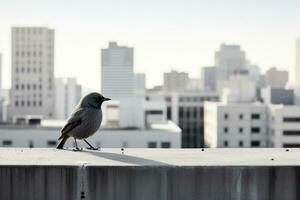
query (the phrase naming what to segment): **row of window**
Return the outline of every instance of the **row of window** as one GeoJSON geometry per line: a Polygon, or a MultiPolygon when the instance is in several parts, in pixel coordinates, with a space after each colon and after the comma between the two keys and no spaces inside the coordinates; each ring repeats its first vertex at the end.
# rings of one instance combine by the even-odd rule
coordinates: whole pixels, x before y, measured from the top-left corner
{"type": "Polygon", "coordinates": [[[180,97],[179,100],[179,102],[197,102],[212,101],[217,101],[218,99],[218,97],[180,97]]]}
{"type": "Polygon", "coordinates": [[[21,33],[19,34],[26,34],[24,33],[31,34],[41,34],[43,33],[43,29],[41,28],[15,28],[15,33],[17,34],[21,33]]]}
{"type": "MultiPolygon", "coordinates": [[[[33,69],[31,70],[32,69],[28,67],[27,69],[27,73],[31,73],[31,71],[33,72],[34,73],[38,73],[36,72],[42,73],[42,68],[38,68],[38,69],[34,67],[35,68],[31,68],[33,69]]],[[[20,68],[20,71],[18,67],[15,68],[15,73],[18,74],[20,72],[25,73],[26,71],[26,69],[24,67],[20,68]]]]}
{"type": "MultiPolygon", "coordinates": [[[[41,107],[42,105],[42,101],[37,101],[39,102],[35,101],[27,101],[26,104],[27,107],[33,106],[34,107],[38,106],[41,107]]],[[[15,106],[18,107],[20,106],[21,107],[25,106],[25,101],[15,101],[15,106]]]]}
{"type": "MultiPolygon", "coordinates": [[[[31,87],[34,91],[35,90],[38,88],[40,90],[42,90],[42,86],[40,83],[39,85],[33,84],[32,85],[28,84],[27,85],[23,84],[20,85],[18,84],[15,85],[15,90],[19,90],[19,89],[23,90],[28,89],[26,90],[31,90],[31,87]]],[[[50,89],[53,87],[51,86],[50,85],[48,89],[50,89]]]]}
{"type": "Polygon", "coordinates": [[[179,109],[179,118],[188,118],[192,117],[196,118],[199,117],[203,117],[203,107],[184,107],[180,106],[179,109]]]}
{"type": "MultiPolygon", "coordinates": [[[[260,114],[256,113],[252,113],[254,114],[251,114],[251,118],[252,120],[256,120],[260,119],[260,114]]],[[[224,119],[227,120],[229,119],[229,114],[225,113],[224,115],[224,119]]],[[[239,114],[239,118],[241,121],[244,117],[244,115],[243,114],[239,114]]]]}
{"type": "MultiPolygon", "coordinates": [[[[252,140],[250,144],[251,146],[252,147],[260,147],[261,143],[260,145],[260,141],[254,140],[253,141],[252,140]]],[[[229,147],[229,141],[225,140],[223,142],[223,146],[225,147],[229,147]]],[[[243,141],[239,141],[239,147],[244,147],[244,142],[243,141]]]]}
{"type": "MultiPolygon", "coordinates": [[[[261,129],[260,131],[260,127],[251,127],[251,133],[255,134],[260,133],[261,129]]],[[[229,127],[225,127],[224,126],[223,131],[225,134],[229,133],[229,127]]],[[[239,127],[239,133],[243,133],[244,132],[244,128],[243,127],[239,127]]]]}
{"type": "Polygon", "coordinates": [[[28,57],[32,56],[35,57],[39,56],[37,57],[42,57],[43,55],[42,51],[36,52],[37,51],[29,52],[31,51],[24,52],[26,51],[19,51],[21,52],[17,51],[15,53],[16,57],[20,56],[23,57],[28,56],[28,57]]]}

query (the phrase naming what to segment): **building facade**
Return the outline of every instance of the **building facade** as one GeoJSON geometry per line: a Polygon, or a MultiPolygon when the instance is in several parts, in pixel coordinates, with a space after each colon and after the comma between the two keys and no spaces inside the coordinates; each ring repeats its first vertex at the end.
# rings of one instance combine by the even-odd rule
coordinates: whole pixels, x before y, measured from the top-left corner
{"type": "Polygon", "coordinates": [[[284,70],[278,70],[274,67],[266,71],[265,76],[266,84],[272,88],[279,88],[284,89],[288,81],[289,77],[288,71],[284,70]]]}
{"type": "Polygon", "coordinates": [[[67,119],[70,115],[74,108],[79,102],[82,96],[82,89],[81,85],[78,85],[76,79],[74,78],[65,78],[67,79],[59,78],[55,78],[55,119],[67,119]]]}
{"type": "Polygon", "coordinates": [[[102,91],[103,95],[109,97],[113,99],[132,96],[134,92],[134,52],[133,48],[131,48],[124,46],[120,46],[115,42],[110,42],[108,48],[102,50],[101,59],[102,57],[101,64],[101,77],[102,85],[101,83],[102,91]]]}
{"type": "Polygon", "coordinates": [[[206,91],[216,91],[216,67],[212,66],[213,67],[203,67],[201,70],[201,75],[202,89],[206,91]]]}
{"type": "Polygon", "coordinates": [[[11,52],[12,59],[11,96],[9,116],[10,120],[15,121],[23,116],[30,115],[39,115],[45,118],[54,118],[54,47],[54,30],[42,27],[12,27],[12,54],[11,52]]]}
{"type": "Polygon", "coordinates": [[[204,124],[205,128],[204,132],[205,138],[205,146],[213,148],[219,147],[223,148],[229,147],[238,148],[247,147],[245,148],[254,147],[268,147],[269,145],[267,124],[268,124],[267,106],[263,104],[254,104],[256,103],[248,104],[237,103],[235,104],[226,104],[219,102],[205,102],[204,109],[204,124]]]}
{"type": "Polygon", "coordinates": [[[189,82],[189,77],[188,73],[184,72],[180,72],[173,70],[170,72],[164,73],[163,81],[163,85],[164,91],[169,92],[182,92],[186,90],[188,86],[189,82]]]}

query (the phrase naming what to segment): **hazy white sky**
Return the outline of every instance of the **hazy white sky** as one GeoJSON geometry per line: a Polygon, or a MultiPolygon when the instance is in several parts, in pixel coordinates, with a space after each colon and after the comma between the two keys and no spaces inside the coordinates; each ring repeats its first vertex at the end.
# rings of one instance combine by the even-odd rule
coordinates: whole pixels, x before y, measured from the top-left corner
{"type": "Polygon", "coordinates": [[[130,46],[135,48],[135,71],[147,73],[147,85],[152,86],[162,82],[163,72],[173,69],[189,72],[194,78],[200,75],[200,67],[214,64],[214,53],[221,43],[240,44],[247,54],[247,58],[253,63],[258,64],[263,71],[272,66],[291,71],[290,77],[294,80],[295,50],[295,39],[300,36],[300,1],[292,0],[207,0],[111,0],[107,1],[101,0],[0,0],[0,52],[4,55],[3,87],[10,87],[10,26],[45,26],[55,29],[55,76],[60,77],[76,76],[82,85],[95,90],[100,90],[100,49],[107,47],[108,41],[116,41],[122,45],[130,46]]]}

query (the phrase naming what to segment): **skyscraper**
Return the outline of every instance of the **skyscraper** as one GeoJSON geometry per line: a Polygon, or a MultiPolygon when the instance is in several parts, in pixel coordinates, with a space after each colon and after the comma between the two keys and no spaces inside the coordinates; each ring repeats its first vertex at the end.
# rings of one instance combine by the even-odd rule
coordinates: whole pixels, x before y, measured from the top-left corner
{"type": "Polygon", "coordinates": [[[102,65],[101,69],[102,73],[101,79],[102,83],[102,93],[106,96],[112,98],[129,97],[133,95],[134,89],[134,60],[133,49],[125,46],[120,46],[115,42],[110,42],[108,49],[102,49],[102,65]]]}
{"type": "Polygon", "coordinates": [[[266,71],[265,76],[266,80],[266,84],[268,85],[272,88],[285,88],[286,85],[288,81],[289,77],[288,71],[284,70],[277,70],[277,68],[276,67],[272,67],[272,68],[266,71]]]}
{"type": "Polygon", "coordinates": [[[44,118],[52,118],[54,113],[54,90],[53,86],[54,70],[54,30],[43,27],[12,27],[12,76],[11,96],[10,119],[14,120],[19,117],[29,115],[40,115],[44,118]]]}
{"type": "Polygon", "coordinates": [[[240,46],[238,45],[230,45],[222,44],[220,50],[215,53],[215,65],[217,68],[217,80],[226,80],[237,70],[245,69],[246,67],[246,63],[245,52],[241,50],[240,46]]]}
{"type": "Polygon", "coordinates": [[[299,37],[296,41],[296,68],[295,73],[296,71],[296,77],[295,77],[297,87],[298,86],[300,86],[300,39],[299,37]]]}
{"type": "MultiPolygon", "coordinates": [[[[0,52],[0,90],[2,93],[2,55],[0,52]]],[[[3,95],[1,94],[0,94],[1,96],[3,95]]]]}

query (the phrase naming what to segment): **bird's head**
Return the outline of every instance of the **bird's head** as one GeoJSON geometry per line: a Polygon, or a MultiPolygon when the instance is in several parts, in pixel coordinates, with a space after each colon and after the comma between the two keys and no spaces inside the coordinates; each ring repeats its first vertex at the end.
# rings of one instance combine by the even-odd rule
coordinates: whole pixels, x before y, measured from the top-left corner
{"type": "Polygon", "coordinates": [[[102,104],[104,101],[108,101],[112,99],[108,98],[106,98],[102,95],[98,93],[94,92],[92,93],[91,93],[85,96],[82,100],[80,104],[81,107],[92,107],[98,109],[100,109],[102,104]]]}

